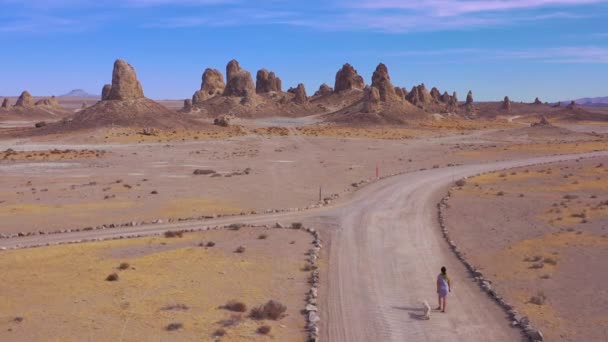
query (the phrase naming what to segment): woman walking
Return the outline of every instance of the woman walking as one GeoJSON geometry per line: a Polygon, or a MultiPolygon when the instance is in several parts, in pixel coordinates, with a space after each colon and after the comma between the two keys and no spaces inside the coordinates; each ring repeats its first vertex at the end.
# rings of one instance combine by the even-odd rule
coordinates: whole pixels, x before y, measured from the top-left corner
{"type": "Polygon", "coordinates": [[[437,290],[439,305],[436,310],[440,310],[445,313],[446,308],[447,304],[446,299],[449,292],[451,292],[451,283],[447,273],[446,267],[442,267],[440,273],[437,278],[437,290]]]}

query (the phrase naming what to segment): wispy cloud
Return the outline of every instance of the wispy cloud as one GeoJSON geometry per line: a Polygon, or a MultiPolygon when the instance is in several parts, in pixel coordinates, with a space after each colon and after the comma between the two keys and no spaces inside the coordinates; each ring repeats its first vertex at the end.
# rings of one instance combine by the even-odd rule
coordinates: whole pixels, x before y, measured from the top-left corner
{"type": "Polygon", "coordinates": [[[584,64],[608,64],[608,48],[604,47],[590,46],[565,46],[561,47],[536,48],[514,49],[494,49],[472,48],[450,49],[428,50],[384,51],[386,52],[370,51],[362,53],[378,56],[393,57],[437,57],[471,61],[478,60],[524,60],[541,62],[545,63],[584,64]]]}

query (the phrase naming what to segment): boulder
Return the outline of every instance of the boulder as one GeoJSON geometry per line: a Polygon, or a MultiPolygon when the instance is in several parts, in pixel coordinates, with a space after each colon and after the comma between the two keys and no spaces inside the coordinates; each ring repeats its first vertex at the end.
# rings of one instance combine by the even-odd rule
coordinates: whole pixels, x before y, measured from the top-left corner
{"type": "Polygon", "coordinates": [[[307,94],[306,93],[305,86],[301,83],[295,88],[294,92],[295,98],[294,96],[293,102],[299,104],[303,104],[308,102],[307,94]]]}
{"type": "Polygon", "coordinates": [[[334,89],[327,85],[328,84],[323,83],[319,88],[320,89],[316,92],[315,92],[314,96],[323,96],[331,94],[334,92],[334,89]]]}
{"type": "Polygon", "coordinates": [[[362,90],[365,86],[364,80],[350,64],[346,63],[336,74],[334,90],[335,92],[339,92],[352,89],[357,89],[362,90]]]}
{"type": "Polygon", "coordinates": [[[395,101],[399,99],[395,91],[395,87],[391,84],[390,78],[387,67],[381,62],[377,67],[372,76],[372,86],[378,89],[380,96],[380,100],[385,102],[388,101],[395,101]]]}
{"type": "Polygon", "coordinates": [[[215,96],[220,95],[224,92],[226,86],[224,80],[222,73],[219,70],[207,68],[204,72],[202,76],[202,81],[200,90],[193,95],[192,100],[193,105],[201,104],[203,102],[215,96]]]}
{"type": "Polygon", "coordinates": [[[511,109],[511,102],[508,96],[505,96],[503,101],[502,104],[502,109],[508,111],[512,110],[511,109]]]}
{"type": "Polygon", "coordinates": [[[552,126],[551,124],[545,116],[543,115],[538,122],[534,123],[532,123],[531,127],[545,127],[552,126]]]}
{"type": "Polygon", "coordinates": [[[372,113],[378,111],[378,104],[381,99],[379,89],[373,86],[364,88],[363,111],[367,113],[372,113]]]}
{"type": "Polygon", "coordinates": [[[275,92],[280,92],[282,87],[281,80],[276,76],[274,72],[270,72],[265,69],[261,69],[257,72],[256,79],[256,93],[260,94],[264,93],[275,92]]]}
{"type": "Polygon", "coordinates": [[[120,59],[115,61],[112,78],[112,84],[110,92],[107,98],[109,100],[117,100],[121,101],[126,100],[132,100],[144,98],[144,93],[141,85],[137,78],[135,70],[132,66],[125,61],[120,59]]]}
{"type": "Polygon", "coordinates": [[[14,105],[17,107],[29,107],[34,106],[34,100],[31,94],[27,91],[23,91],[22,93],[17,100],[16,104],[14,105]]]}
{"type": "Polygon", "coordinates": [[[56,97],[54,96],[50,97],[52,98],[45,98],[40,100],[35,103],[36,106],[40,106],[55,107],[55,108],[60,107],[59,103],[56,97]]]}
{"type": "Polygon", "coordinates": [[[228,63],[226,68],[228,80],[223,94],[224,96],[245,97],[250,97],[255,94],[255,88],[253,80],[251,75],[247,70],[241,69],[237,61],[233,60],[228,63]]]}
{"type": "Polygon", "coordinates": [[[8,98],[4,98],[3,102],[2,103],[1,108],[5,108],[5,109],[9,108],[9,102],[8,98]]]}
{"type": "Polygon", "coordinates": [[[104,101],[109,99],[110,91],[111,93],[112,85],[110,84],[105,84],[102,89],[102,91],[101,100],[104,101]]]}
{"type": "Polygon", "coordinates": [[[472,106],[474,103],[473,94],[471,90],[470,89],[467,95],[466,102],[465,104],[468,106],[472,106]]]}

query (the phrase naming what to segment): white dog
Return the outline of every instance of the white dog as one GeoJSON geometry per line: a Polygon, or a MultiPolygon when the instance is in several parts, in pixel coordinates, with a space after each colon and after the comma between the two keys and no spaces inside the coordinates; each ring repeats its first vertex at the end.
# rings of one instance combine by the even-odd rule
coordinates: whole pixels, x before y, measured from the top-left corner
{"type": "Polygon", "coordinates": [[[422,302],[424,311],[424,316],[423,316],[425,320],[429,320],[430,318],[431,308],[428,302],[426,300],[422,302]]]}

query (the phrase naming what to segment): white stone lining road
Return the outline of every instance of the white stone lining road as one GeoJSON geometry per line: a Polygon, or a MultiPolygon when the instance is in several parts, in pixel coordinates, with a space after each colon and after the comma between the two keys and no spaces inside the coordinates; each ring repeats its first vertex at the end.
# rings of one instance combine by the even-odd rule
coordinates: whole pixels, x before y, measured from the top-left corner
{"type": "Polygon", "coordinates": [[[222,225],[238,222],[253,224],[302,221],[308,226],[320,228],[325,237],[331,237],[328,262],[327,279],[321,279],[325,293],[319,306],[322,321],[321,340],[333,341],[517,341],[523,338],[520,331],[509,326],[507,316],[471,279],[467,271],[454,255],[443,238],[437,220],[436,205],[449,185],[457,179],[495,170],[581,158],[608,156],[608,151],[582,154],[544,157],[442,168],[410,173],[387,178],[364,187],[334,206],[304,211],[229,217],[202,221],[160,224],[5,239],[0,240],[0,247],[10,248],[21,246],[58,243],[88,239],[106,239],[118,236],[126,236],[160,234],[166,231],[222,225]],[[448,314],[434,312],[430,321],[419,320],[422,300],[427,300],[432,306],[436,304],[434,281],[440,267],[446,265],[454,283],[454,291],[448,299],[448,314]]]}

